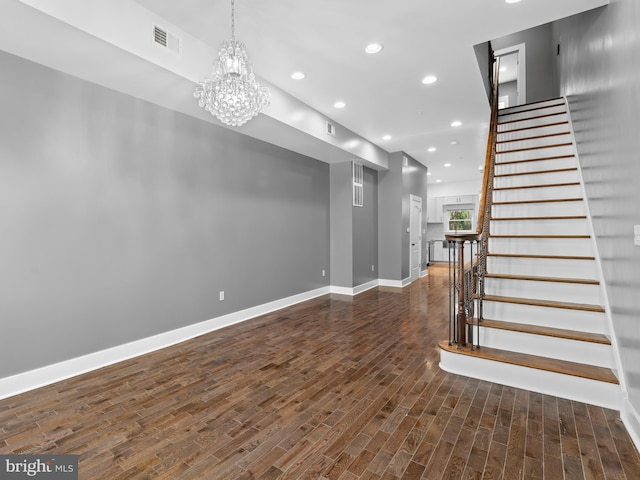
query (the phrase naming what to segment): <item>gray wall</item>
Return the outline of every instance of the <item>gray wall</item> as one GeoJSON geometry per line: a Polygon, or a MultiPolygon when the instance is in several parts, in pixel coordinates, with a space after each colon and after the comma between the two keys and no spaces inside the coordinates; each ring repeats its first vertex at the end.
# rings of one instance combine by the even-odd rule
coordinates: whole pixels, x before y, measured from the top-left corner
{"type": "MultiPolygon", "coordinates": [[[[408,229],[410,225],[410,194],[422,197],[422,230],[426,232],[427,178],[427,168],[403,152],[393,152],[389,158],[389,171],[379,173],[379,248],[380,278],[391,280],[402,280],[410,277],[410,250],[408,229]],[[408,166],[403,167],[403,157],[408,158],[408,166]]],[[[426,268],[427,251],[426,234],[422,235],[422,269],[426,268]]]]}
{"type": "Polygon", "coordinates": [[[624,375],[629,390],[630,400],[637,413],[640,410],[640,308],[638,301],[640,289],[640,247],[633,246],[633,224],[640,224],[640,162],[638,157],[640,150],[640,41],[637,30],[640,23],[640,3],[636,0],[612,0],[608,6],[557,22],[553,28],[554,41],[561,44],[558,69],[562,94],[567,96],[570,106],[589,205],[593,218],[598,249],[602,259],[615,332],[621,351],[624,375]]]}
{"type": "Polygon", "coordinates": [[[558,87],[554,80],[555,76],[555,46],[552,39],[551,23],[539,26],[506,36],[491,40],[494,50],[499,50],[522,43],[526,44],[526,99],[527,103],[558,97],[558,87]]]}
{"type": "Polygon", "coordinates": [[[2,224],[0,239],[0,378],[328,285],[328,277],[321,277],[321,270],[329,268],[329,165],[121,94],[0,52],[0,217],[2,224]],[[226,301],[218,301],[218,291],[225,290],[226,301]]]}
{"type": "Polygon", "coordinates": [[[348,288],[353,287],[353,215],[352,211],[353,197],[352,163],[348,162],[330,164],[330,277],[330,285],[348,288]]]}

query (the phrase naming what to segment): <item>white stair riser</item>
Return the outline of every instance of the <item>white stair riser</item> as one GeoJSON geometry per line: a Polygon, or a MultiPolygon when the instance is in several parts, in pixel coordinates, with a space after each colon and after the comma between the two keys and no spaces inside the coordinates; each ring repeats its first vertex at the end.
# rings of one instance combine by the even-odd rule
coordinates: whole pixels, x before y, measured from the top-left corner
{"type": "Polygon", "coordinates": [[[548,147],[536,149],[528,149],[519,151],[504,153],[496,153],[496,163],[543,158],[576,154],[573,145],[566,145],[564,146],[548,147]]]}
{"type": "Polygon", "coordinates": [[[586,215],[586,208],[583,201],[573,201],[569,202],[560,202],[538,203],[523,204],[501,205],[492,205],[492,217],[496,218],[513,217],[524,217],[568,215],[586,215]]]}
{"type": "Polygon", "coordinates": [[[512,113],[502,114],[499,115],[499,121],[500,123],[504,122],[524,119],[557,113],[562,113],[566,112],[566,108],[564,104],[560,104],[560,105],[537,109],[536,110],[524,109],[524,111],[512,113]]]}
{"type": "Polygon", "coordinates": [[[562,135],[551,136],[539,138],[520,139],[497,143],[496,148],[497,153],[501,153],[510,150],[526,148],[531,148],[539,146],[557,145],[560,144],[571,143],[572,139],[570,133],[566,133],[562,135]]]}
{"type": "Polygon", "coordinates": [[[499,114],[509,114],[519,112],[525,110],[530,110],[533,108],[537,108],[541,109],[547,107],[565,106],[565,103],[563,99],[552,99],[530,104],[525,104],[514,106],[499,110],[499,114]]]}
{"type": "MultiPolygon", "coordinates": [[[[611,345],[600,344],[569,339],[491,328],[480,327],[480,346],[488,347],[574,362],[609,368],[614,368],[614,363],[611,345]]],[[[472,334],[477,335],[475,326],[472,334]]]]}
{"type": "Polygon", "coordinates": [[[495,295],[520,298],[530,298],[542,300],[602,305],[601,289],[599,285],[565,283],[519,280],[490,278],[485,278],[485,293],[488,295],[495,295]]]}
{"type": "Polygon", "coordinates": [[[500,257],[488,256],[487,259],[487,270],[492,273],[498,273],[520,275],[527,275],[574,278],[598,278],[598,273],[595,260],[575,260],[536,258],[500,257]]]}
{"type": "Polygon", "coordinates": [[[508,121],[507,119],[499,118],[498,132],[509,130],[524,128],[534,127],[551,123],[562,122],[568,121],[568,116],[566,112],[549,116],[544,116],[536,118],[532,118],[525,120],[508,121]]]}
{"type": "Polygon", "coordinates": [[[574,157],[568,157],[564,158],[557,158],[549,160],[532,161],[515,163],[500,164],[496,164],[495,169],[495,175],[513,173],[528,172],[532,172],[544,170],[570,168],[574,168],[578,165],[574,157]]]}
{"type": "Polygon", "coordinates": [[[580,185],[552,186],[519,189],[497,190],[493,190],[493,202],[499,202],[534,200],[539,200],[563,198],[582,198],[582,190],[580,185]]]}
{"type": "Polygon", "coordinates": [[[557,256],[594,256],[594,249],[592,240],[589,238],[571,239],[563,238],[497,238],[493,237],[489,239],[489,250],[491,253],[514,254],[548,255],[557,256]]]}
{"type": "Polygon", "coordinates": [[[576,182],[580,180],[577,169],[568,171],[543,173],[530,173],[522,175],[508,176],[498,176],[494,178],[494,188],[535,185],[576,182]]]}
{"type": "Polygon", "coordinates": [[[534,234],[539,234],[542,232],[549,235],[581,235],[588,234],[588,226],[585,219],[565,219],[561,220],[508,220],[502,221],[492,220],[490,226],[491,234],[511,234],[515,235],[534,234]]]}
{"type": "Polygon", "coordinates": [[[533,325],[603,334],[607,334],[606,322],[604,313],[528,305],[514,304],[503,302],[483,301],[483,318],[533,325]]]}
{"type": "Polygon", "coordinates": [[[569,130],[569,124],[562,122],[549,122],[549,126],[543,126],[535,128],[517,129],[508,130],[502,133],[498,133],[497,140],[499,142],[514,140],[535,136],[548,135],[565,132],[569,130]]]}
{"type": "Polygon", "coordinates": [[[483,359],[441,350],[440,367],[445,371],[514,387],[524,389],[612,409],[620,410],[621,392],[619,385],[602,382],[515,365],[483,359]]]}

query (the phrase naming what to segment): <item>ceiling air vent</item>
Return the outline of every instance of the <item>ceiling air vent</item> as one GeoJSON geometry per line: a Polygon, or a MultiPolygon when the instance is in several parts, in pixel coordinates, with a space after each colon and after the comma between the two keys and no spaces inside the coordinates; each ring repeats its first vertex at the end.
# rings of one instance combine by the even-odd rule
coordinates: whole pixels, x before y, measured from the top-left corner
{"type": "Polygon", "coordinates": [[[335,138],[335,126],[328,121],[326,123],[326,133],[331,136],[334,136],[335,138]]]}
{"type": "Polygon", "coordinates": [[[165,48],[177,54],[180,54],[180,39],[179,37],[156,25],[154,25],[153,30],[153,40],[155,44],[165,48]]]}

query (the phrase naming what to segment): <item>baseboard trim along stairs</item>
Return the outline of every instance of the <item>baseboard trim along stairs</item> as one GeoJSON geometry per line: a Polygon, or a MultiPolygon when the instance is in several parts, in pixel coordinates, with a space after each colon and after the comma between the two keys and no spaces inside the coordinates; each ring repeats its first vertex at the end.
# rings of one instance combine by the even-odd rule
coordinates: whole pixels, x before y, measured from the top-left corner
{"type": "Polygon", "coordinates": [[[617,374],[617,358],[614,348],[597,254],[571,127],[565,100],[561,98],[502,110],[499,115],[491,216],[482,322],[474,318],[468,320],[468,330],[480,348],[440,342],[441,357],[440,366],[446,371],[605,407],[620,410],[624,398],[617,374]]]}

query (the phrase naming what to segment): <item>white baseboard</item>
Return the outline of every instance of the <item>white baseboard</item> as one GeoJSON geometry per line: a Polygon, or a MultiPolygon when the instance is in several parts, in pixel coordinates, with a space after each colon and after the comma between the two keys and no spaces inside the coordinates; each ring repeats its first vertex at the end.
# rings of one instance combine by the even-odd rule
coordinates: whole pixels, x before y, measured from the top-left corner
{"type": "MultiPolygon", "coordinates": [[[[410,284],[412,281],[410,277],[408,277],[402,280],[397,280],[379,279],[378,281],[378,285],[383,286],[391,287],[402,288],[410,284]]],[[[420,275],[423,276],[425,275],[420,275]]]]}
{"type": "Polygon", "coordinates": [[[640,451],[640,414],[629,401],[628,398],[624,398],[621,403],[620,416],[629,434],[637,449],[640,451]]]}
{"type": "Polygon", "coordinates": [[[173,330],[135,341],[50,365],[4,378],[0,379],[0,399],[6,398],[69,378],[119,362],[176,344],[206,333],[228,326],[295,304],[329,293],[331,287],[327,286],[260,305],[195,324],[173,330]]]}

